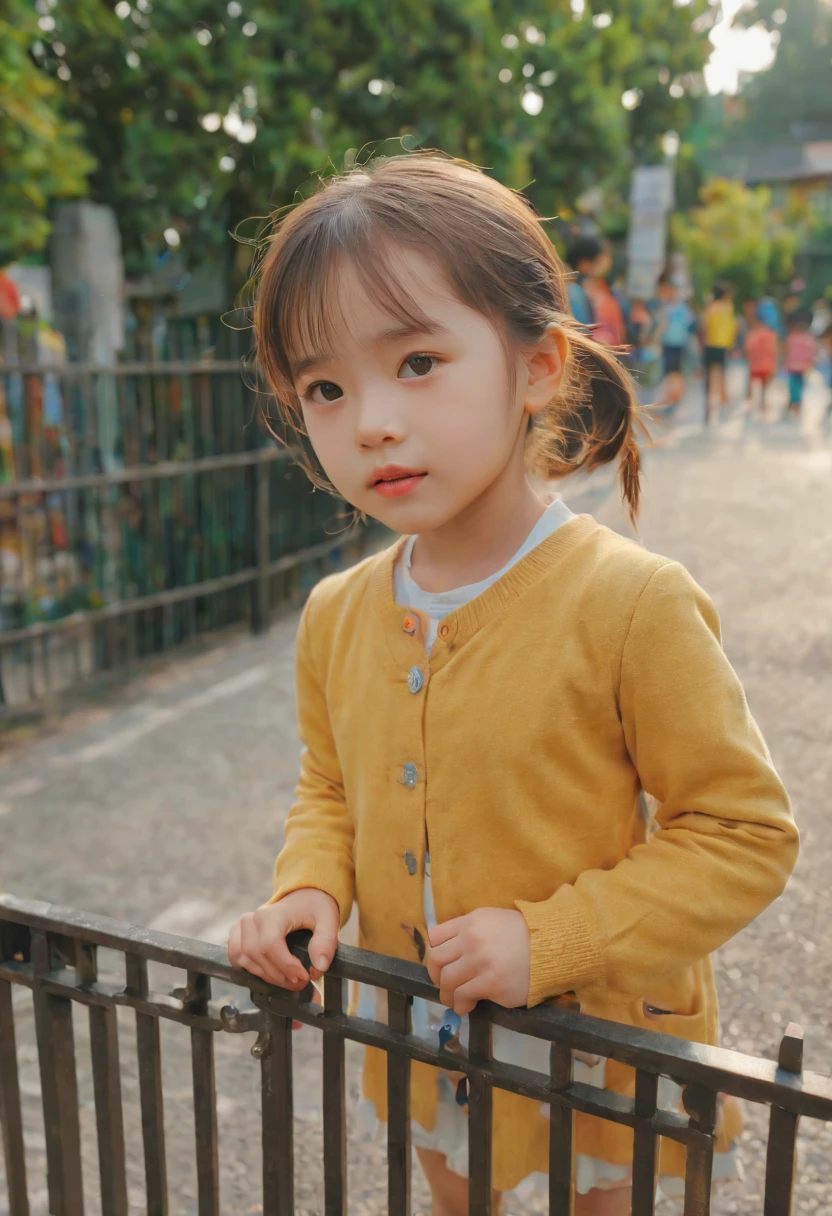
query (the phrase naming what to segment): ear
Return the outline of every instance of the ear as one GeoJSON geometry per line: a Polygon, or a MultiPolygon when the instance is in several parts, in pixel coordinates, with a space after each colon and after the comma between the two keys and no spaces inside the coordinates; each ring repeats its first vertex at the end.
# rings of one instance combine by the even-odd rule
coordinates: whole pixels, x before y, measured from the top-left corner
{"type": "Polygon", "coordinates": [[[527,414],[533,415],[548,405],[556,395],[562,380],[570,342],[563,328],[553,323],[548,325],[543,335],[536,345],[524,357],[528,376],[524,402],[524,409],[527,414]]]}

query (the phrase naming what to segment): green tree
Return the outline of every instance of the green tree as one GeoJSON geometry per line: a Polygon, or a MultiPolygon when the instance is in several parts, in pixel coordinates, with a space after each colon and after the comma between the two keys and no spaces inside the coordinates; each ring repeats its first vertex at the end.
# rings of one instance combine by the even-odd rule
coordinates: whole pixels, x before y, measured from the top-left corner
{"type": "Polygon", "coordinates": [[[296,190],[330,162],[339,166],[380,147],[388,153],[410,146],[435,146],[485,165],[509,185],[526,187],[545,213],[563,212],[590,185],[626,169],[632,157],[654,159],[662,132],[684,126],[708,48],[704,29],[694,28],[709,6],[702,0],[681,8],[656,0],[605,0],[528,0],[397,0],[283,0],[278,6],[254,0],[121,0],[112,8],[102,0],[65,0],[50,12],[56,23],[47,66],[64,74],[68,109],[85,125],[88,147],[99,164],[91,179],[92,197],[115,207],[132,269],[164,249],[163,232],[174,227],[190,262],[203,260],[240,221],[292,201],[296,190]]]}
{"type": "Polygon", "coordinates": [[[751,13],[739,13],[738,22],[762,20],[778,40],[774,64],[770,69],[752,77],[741,93],[743,119],[733,134],[763,138],[768,142],[800,135],[799,127],[808,128],[805,137],[812,138],[812,127],[828,132],[832,126],[832,89],[830,85],[830,57],[832,53],[832,6],[823,0],[760,0],[751,13]]]}
{"type": "Polygon", "coordinates": [[[0,4],[0,195],[0,266],[23,254],[42,249],[50,231],[48,208],[50,199],[85,194],[88,176],[95,162],[81,142],[82,129],[79,123],[69,121],[62,113],[62,82],[41,70],[32,54],[44,49],[35,13],[25,1],[3,0],[0,4]]]}
{"type": "Polygon", "coordinates": [[[792,273],[797,236],[794,225],[788,222],[780,210],[772,207],[770,191],[766,187],[748,188],[737,182],[716,178],[700,190],[701,205],[693,209],[689,216],[676,215],[672,223],[672,236],[675,246],[687,255],[697,296],[702,299],[718,279],[731,283],[741,299],[759,298],[764,292],[786,282],[792,273]]]}

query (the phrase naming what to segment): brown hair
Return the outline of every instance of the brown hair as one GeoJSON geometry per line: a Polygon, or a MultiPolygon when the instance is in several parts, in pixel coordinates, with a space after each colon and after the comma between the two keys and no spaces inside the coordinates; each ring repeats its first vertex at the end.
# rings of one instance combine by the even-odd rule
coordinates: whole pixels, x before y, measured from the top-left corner
{"type": "MultiPolygon", "coordinates": [[[[619,457],[623,496],[634,520],[639,504],[640,460],[634,431],[641,424],[633,381],[612,350],[595,341],[570,313],[564,266],[529,202],[471,165],[434,153],[414,153],[383,160],[325,180],[315,194],[276,218],[260,261],[254,321],[259,361],[277,404],[281,422],[298,437],[304,436],[303,417],[290,370],[298,358],[325,345],[336,324],[330,278],[340,258],[349,257],[364,287],[395,319],[423,326],[427,318],[390,266],[390,251],[403,245],[428,251],[439,259],[459,300],[491,319],[504,342],[536,344],[550,323],[558,324],[569,337],[569,352],[560,389],[551,403],[534,418],[527,450],[529,470],[549,480],[581,469],[592,470],[619,457]]],[[[306,470],[318,484],[326,484],[310,466],[306,470]]]]}

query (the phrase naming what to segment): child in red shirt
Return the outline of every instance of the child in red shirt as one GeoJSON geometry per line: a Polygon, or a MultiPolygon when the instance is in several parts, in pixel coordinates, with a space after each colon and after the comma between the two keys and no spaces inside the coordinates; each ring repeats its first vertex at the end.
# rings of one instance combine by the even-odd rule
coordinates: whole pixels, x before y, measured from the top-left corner
{"type": "Polygon", "coordinates": [[[776,373],[778,357],[777,337],[773,329],[756,316],[752,323],[744,343],[745,354],[749,369],[749,407],[755,413],[759,401],[759,412],[761,419],[765,419],[765,393],[770,382],[776,373]]]}

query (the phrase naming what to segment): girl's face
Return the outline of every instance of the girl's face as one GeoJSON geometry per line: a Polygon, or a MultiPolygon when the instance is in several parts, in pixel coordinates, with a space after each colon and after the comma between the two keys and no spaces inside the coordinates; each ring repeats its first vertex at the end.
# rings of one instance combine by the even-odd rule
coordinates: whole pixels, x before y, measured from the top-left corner
{"type": "MultiPolygon", "coordinates": [[[[330,481],[349,503],[396,531],[411,534],[432,531],[454,520],[506,474],[522,479],[527,416],[550,401],[557,384],[540,385],[552,371],[552,353],[510,356],[487,318],[458,301],[437,263],[415,250],[399,249],[391,258],[391,270],[404,283],[421,313],[431,320],[423,331],[404,325],[368,296],[352,265],[345,259],[338,271],[334,315],[341,317],[331,349],[311,352],[294,369],[294,380],[310,441],[330,481]]],[[[567,340],[557,330],[555,359],[559,378],[567,340]]]]}

